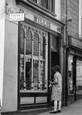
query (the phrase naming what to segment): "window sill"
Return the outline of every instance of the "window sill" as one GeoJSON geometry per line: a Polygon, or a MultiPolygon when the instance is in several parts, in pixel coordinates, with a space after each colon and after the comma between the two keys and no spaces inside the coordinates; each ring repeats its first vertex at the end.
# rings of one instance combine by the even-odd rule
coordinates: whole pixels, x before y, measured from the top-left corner
{"type": "Polygon", "coordinates": [[[20,90],[20,93],[47,93],[47,90],[20,90]]]}

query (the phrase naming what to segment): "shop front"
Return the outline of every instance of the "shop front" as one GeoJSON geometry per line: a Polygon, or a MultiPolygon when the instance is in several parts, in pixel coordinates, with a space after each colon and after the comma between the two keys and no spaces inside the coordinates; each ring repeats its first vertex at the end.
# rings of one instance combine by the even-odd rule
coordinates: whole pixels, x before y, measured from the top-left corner
{"type": "Polygon", "coordinates": [[[63,49],[62,44],[63,38],[61,37],[63,33],[62,33],[61,29],[65,25],[53,17],[54,16],[49,12],[41,7],[37,7],[39,6],[34,4],[36,3],[30,3],[29,1],[23,0],[22,0],[18,2],[18,0],[11,2],[11,0],[7,0],[6,6],[7,10],[7,17],[8,17],[5,22],[6,26],[5,41],[5,50],[4,57],[5,55],[4,62],[4,75],[3,92],[2,113],[7,112],[24,110],[25,109],[40,108],[49,107],[51,104],[51,92],[49,88],[49,81],[54,79],[53,78],[53,74],[52,69],[56,64],[60,66],[61,68],[61,73],[63,73],[63,49]],[[13,13],[24,13],[25,17],[23,21],[10,21],[9,18],[9,14],[13,13]]]}
{"type": "MultiPolygon", "coordinates": [[[[18,61],[19,59],[18,66],[19,67],[18,70],[19,70],[18,75],[18,108],[19,110],[26,109],[30,109],[34,108],[45,107],[50,106],[51,102],[50,103],[51,97],[50,98],[51,93],[49,87],[49,80],[52,80],[53,78],[53,73],[52,69],[56,64],[60,66],[61,66],[61,61],[63,57],[61,54],[63,53],[61,49],[61,27],[64,26],[60,23],[56,21],[55,22],[47,17],[47,16],[44,18],[41,17],[42,14],[40,14],[39,16],[38,11],[36,15],[33,11],[30,11],[27,9],[24,10],[27,12],[26,17],[24,22],[20,22],[18,26],[19,32],[19,38],[18,36],[19,41],[18,48],[18,61]]],[[[20,2],[19,5],[25,8],[27,4],[25,4],[22,2],[20,2]]],[[[32,8],[31,10],[33,10],[32,8]]]]}
{"type": "Polygon", "coordinates": [[[68,83],[66,84],[68,84],[67,88],[68,88],[67,104],[68,104],[72,103],[78,99],[82,98],[82,40],[77,39],[70,37],[69,38],[69,48],[67,50],[67,79],[68,83]]]}

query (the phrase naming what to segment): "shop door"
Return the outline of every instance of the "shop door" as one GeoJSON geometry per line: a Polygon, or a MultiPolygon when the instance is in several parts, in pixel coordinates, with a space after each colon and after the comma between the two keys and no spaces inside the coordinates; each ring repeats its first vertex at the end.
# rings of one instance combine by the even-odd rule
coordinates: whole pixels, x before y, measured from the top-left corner
{"type": "MultiPolygon", "coordinates": [[[[59,56],[58,52],[52,51],[51,52],[51,81],[53,81],[54,77],[54,71],[53,70],[55,65],[59,65],[59,56]]],[[[54,101],[51,101],[51,106],[55,105],[54,104],[54,101]]]]}
{"type": "Polygon", "coordinates": [[[74,102],[76,99],[76,57],[74,55],[70,54],[68,56],[68,96],[71,97],[72,95],[74,102]]]}
{"type": "Polygon", "coordinates": [[[74,97],[74,101],[76,101],[76,56],[74,56],[73,59],[73,89],[74,97]]]}

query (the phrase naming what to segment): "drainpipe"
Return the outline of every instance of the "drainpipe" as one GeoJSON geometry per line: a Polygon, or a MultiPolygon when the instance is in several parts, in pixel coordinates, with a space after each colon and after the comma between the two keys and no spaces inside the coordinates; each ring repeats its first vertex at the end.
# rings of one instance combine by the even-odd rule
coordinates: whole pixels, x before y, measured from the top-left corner
{"type": "Polygon", "coordinates": [[[67,14],[68,10],[68,7],[67,0],[66,1],[66,13],[65,24],[66,22],[65,30],[65,34],[66,32],[65,37],[65,41],[64,54],[64,68],[65,66],[64,73],[64,87],[65,95],[64,93],[65,98],[64,103],[65,101],[65,106],[67,106],[68,98],[68,84],[67,71],[67,54],[68,40],[68,12],[67,14]]]}
{"type": "Polygon", "coordinates": [[[68,0],[66,0],[66,47],[65,52],[66,50],[65,54],[66,52],[66,71],[65,76],[66,74],[65,78],[66,76],[65,81],[65,86],[66,90],[65,88],[65,94],[66,98],[65,99],[66,105],[68,105],[68,72],[67,74],[68,68],[68,23],[71,22],[72,22],[72,17],[70,15],[68,18],[68,0]]]}

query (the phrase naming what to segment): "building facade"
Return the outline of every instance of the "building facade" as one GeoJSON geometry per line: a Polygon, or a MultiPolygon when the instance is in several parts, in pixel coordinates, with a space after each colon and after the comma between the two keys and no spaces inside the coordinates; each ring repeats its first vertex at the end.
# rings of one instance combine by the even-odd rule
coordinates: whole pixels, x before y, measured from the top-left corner
{"type": "Polygon", "coordinates": [[[66,83],[65,87],[66,85],[65,96],[65,103],[68,105],[72,103],[78,99],[82,98],[82,72],[81,73],[82,65],[82,40],[80,36],[79,38],[79,34],[81,30],[81,27],[79,30],[79,26],[80,28],[81,26],[79,22],[80,22],[80,17],[78,16],[82,15],[81,13],[81,9],[80,4],[81,6],[81,1],[77,0],[67,0],[66,3],[63,1],[62,0],[63,4],[67,7],[63,7],[65,11],[64,12],[66,11],[66,35],[67,33],[66,38],[66,82],[64,83],[66,83]]]}
{"type": "MultiPolygon", "coordinates": [[[[62,95],[62,105],[68,104],[74,102],[74,101],[77,97],[76,92],[76,77],[78,82],[79,67],[81,70],[81,48],[82,50],[81,44],[81,40],[77,40],[79,39],[78,32],[78,23],[79,15],[78,17],[79,7],[79,3],[78,1],[52,0],[53,1],[47,0],[16,0],[10,1],[12,0],[6,0],[5,7],[6,16],[5,23],[5,32],[4,53],[4,67],[3,86],[2,107],[1,111],[3,112],[1,113],[8,112],[13,112],[21,110],[28,109],[43,107],[47,107],[51,106],[51,92],[49,86],[49,81],[54,79],[53,78],[53,73],[52,69],[55,65],[59,65],[61,69],[62,79],[62,88],[63,86],[62,95]],[[16,17],[12,19],[12,14],[16,15],[17,13],[24,14],[24,18],[21,22],[21,18],[18,22],[18,18],[16,21],[16,17]],[[68,19],[70,20],[69,15],[72,16],[72,22],[69,22],[68,19]],[[73,9],[76,7],[77,5],[77,9],[73,9]],[[75,12],[70,12],[73,10],[75,12]]],[[[78,91],[80,92],[81,87],[78,84],[78,91]]]]}

